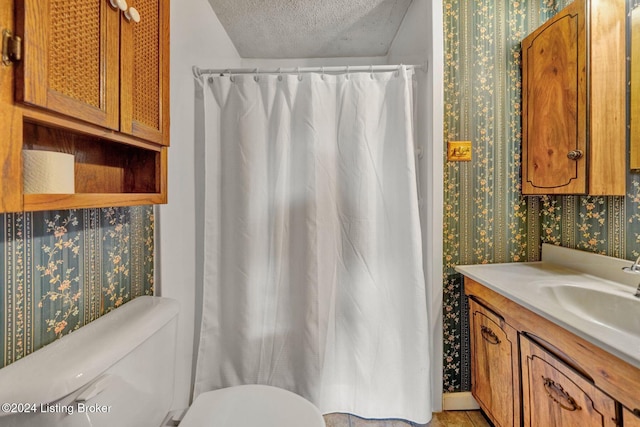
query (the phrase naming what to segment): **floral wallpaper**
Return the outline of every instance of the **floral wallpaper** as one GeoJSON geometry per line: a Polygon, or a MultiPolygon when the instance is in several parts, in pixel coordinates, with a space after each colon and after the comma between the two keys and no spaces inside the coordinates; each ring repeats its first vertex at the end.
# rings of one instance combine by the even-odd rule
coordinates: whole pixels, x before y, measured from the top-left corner
{"type": "Polygon", "coordinates": [[[635,259],[640,252],[640,175],[628,174],[627,197],[583,197],[579,196],[523,197],[520,192],[521,106],[520,41],[532,31],[568,4],[572,0],[532,0],[510,1],[480,0],[444,0],[445,62],[445,140],[471,140],[473,144],[473,161],[463,163],[447,162],[445,155],[444,306],[445,320],[444,389],[449,392],[470,390],[470,361],[467,309],[461,276],[454,271],[455,265],[506,262],[534,261],[539,259],[541,241],[622,258],[635,259]]]}
{"type": "Polygon", "coordinates": [[[92,321],[137,296],[153,294],[153,275],[154,225],[153,206],[138,207],[32,212],[0,215],[0,351],[0,367],[7,365],[92,321]]]}

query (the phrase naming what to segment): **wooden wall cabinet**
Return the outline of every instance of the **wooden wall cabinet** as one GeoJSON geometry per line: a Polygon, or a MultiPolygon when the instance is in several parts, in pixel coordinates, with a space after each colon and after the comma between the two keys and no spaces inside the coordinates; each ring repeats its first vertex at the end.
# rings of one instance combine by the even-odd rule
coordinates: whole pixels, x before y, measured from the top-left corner
{"type": "Polygon", "coordinates": [[[0,67],[0,127],[3,131],[4,147],[0,148],[0,160],[3,166],[2,183],[0,187],[0,212],[133,205],[167,203],[167,147],[169,143],[169,0],[127,0],[139,13],[141,21],[129,20],[122,11],[113,7],[110,0],[1,0],[0,24],[23,39],[23,59],[15,64],[0,67]],[[22,149],[36,149],[69,153],[75,156],[75,194],[22,194],[22,149]]]}
{"type": "Polygon", "coordinates": [[[496,426],[555,427],[579,427],[608,426],[615,427],[638,427],[640,423],[640,395],[637,388],[640,383],[640,370],[477,282],[465,276],[465,293],[469,296],[472,358],[472,393],[483,410],[496,426]],[[487,338],[499,344],[494,345],[485,343],[487,338]],[[483,333],[484,328],[491,328],[490,332],[483,333]]]}
{"type": "Polygon", "coordinates": [[[169,104],[168,99],[169,63],[168,59],[169,33],[169,3],[161,0],[128,0],[129,5],[134,7],[140,14],[139,22],[127,19],[124,12],[111,6],[110,0],[87,0],[71,2],[67,0],[16,0],[18,32],[24,39],[24,59],[18,64],[17,100],[107,128],[120,131],[155,143],[168,145],[169,104]]]}
{"type": "Polygon", "coordinates": [[[496,427],[515,427],[520,425],[519,372],[517,360],[518,348],[518,341],[517,331],[509,325],[498,315],[470,298],[469,304],[470,310],[471,350],[473,355],[472,364],[473,379],[472,384],[472,392],[485,413],[496,427]]]}
{"type": "Polygon", "coordinates": [[[562,194],[625,195],[626,168],[626,13],[624,0],[610,0],[606,2],[591,0],[576,0],[523,40],[522,45],[523,112],[522,181],[522,194],[562,194]]]}

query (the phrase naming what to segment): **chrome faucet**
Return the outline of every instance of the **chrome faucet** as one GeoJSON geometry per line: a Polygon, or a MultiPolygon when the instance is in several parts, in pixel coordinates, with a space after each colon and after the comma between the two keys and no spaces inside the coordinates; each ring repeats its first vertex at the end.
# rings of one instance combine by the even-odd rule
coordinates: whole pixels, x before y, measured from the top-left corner
{"type": "MultiPolygon", "coordinates": [[[[640,274],[640,256],[638,256],[638,257],[632,265],[633,266],[627,267],[623,267],[622,270],[626,272],[640,274]]],[[[640,284],[639,284],[636,290],[635,297],[636,297],[640,298],[640,284]]]]}

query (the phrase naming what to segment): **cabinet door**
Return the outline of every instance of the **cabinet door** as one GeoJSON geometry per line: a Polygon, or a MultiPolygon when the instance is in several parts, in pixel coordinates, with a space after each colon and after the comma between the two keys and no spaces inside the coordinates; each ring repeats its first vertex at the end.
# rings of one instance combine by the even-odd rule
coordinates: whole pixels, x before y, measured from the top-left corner
{"type": "Polygon", "coordinates": [[[121,28],[121,131],[153,142],[168,145],[169,135],[169,0],[131,0],[130,4],[139,12],[140,21],[136,23],[123,16],[121,28]]]}
{"type": "Polygon", "coordinates": [[[520,343],[522,366],[522,383],[524,415],[524,426],[547,427],[590,427],[617,426],[615,402],[599,390],[590,382],[569,367],[532,341],[522,335],[520,343]]]}
{"type": "Polygon", "coordinates": [[[519,383],[517,375],[517,332],[498,316],[475,301],[470,299],[470,311],[472,362],[472,393],[484,411],[496,427],[515,426],[520,426],[519,391],[519,383]]]}
{"type": "Polygon", "coordinates": [[[584,1],[576,0],[522,41],[523,71],[523,194],[585,194],[587,190],[586,168],[587,164],[587,95],[585,9],[584,1]]]}
{"type": "Polygon", "coordinates": [[[16,0],[18,34],[24,39],[24,57],[18,68],[16,83],[16,97],[20,101],[111,129],[117,129],[119,113],[118,85],[119,25],[120,13],[110,6],[109,0],[16,0]]]}
{"type": "Polygon", "coordinates": [[[640,427],[640,415],[636,415],[627,409],[623,407],[623,426],[626,427],[640,427]]]}

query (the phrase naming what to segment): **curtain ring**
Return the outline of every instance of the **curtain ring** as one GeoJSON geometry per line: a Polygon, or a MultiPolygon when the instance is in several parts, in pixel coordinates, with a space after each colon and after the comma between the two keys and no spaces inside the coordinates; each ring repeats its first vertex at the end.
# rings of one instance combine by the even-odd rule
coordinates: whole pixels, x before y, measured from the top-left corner
{"type": "Polygon", "coordinates": [[[346,79],[349,80],[350,78],[350,74],[349,76],[350,71],[350,67],[351,66],[347,65],[346,74],[346,79]]]}
{"type": "Polygon", "coordinates": [[[325,80],[325,70],[323,65],[321,68],[321,79],[324,80],[325,80]]]}
{"type": "Polygon", "coordinates": [[[296,67],[296,71],[298,76],[298,80],[301,81],[302,81],[302,76],[300,72],[300,67],[296,67]]]}
{"type": "Polygon", "coordinates": [[[280,68],[278,68],[278,81],[282,81],[282,69],[280,68]]]}
{"type": "Polygon", "coordinates": [[[256,74],[254,76],[254,80],[255,82],[259,82],[260,78],[259,80],[259,75],[258,75],[260,71],[259,72],[259,67],[256,67],[256,71],[255,72],[256,74]]]}
{"type": "Polygon", "coordinates": [[[373,66],[371,63],[370,68],[370,78],[373,79],[374,79],[373,72],[373,66]]]}

